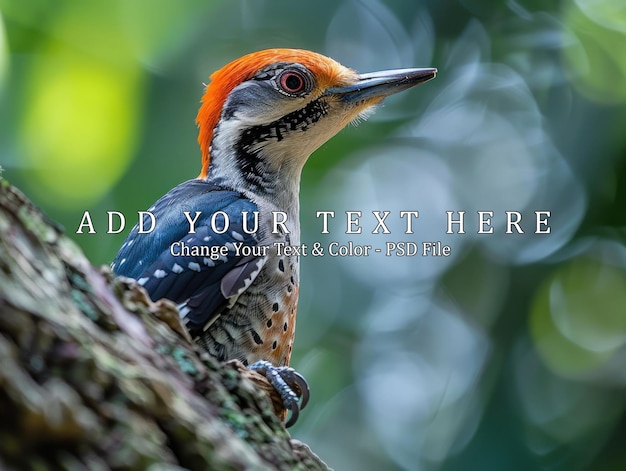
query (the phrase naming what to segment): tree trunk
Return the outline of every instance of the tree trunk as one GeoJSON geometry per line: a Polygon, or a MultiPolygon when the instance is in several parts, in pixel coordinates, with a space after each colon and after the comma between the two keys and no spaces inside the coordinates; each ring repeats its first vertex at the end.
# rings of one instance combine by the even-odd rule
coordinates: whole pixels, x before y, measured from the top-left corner
{"type": "Polygon", "coordinates": [[[107,269],[95,269],[62,230],[6,181],[0,180],[0,469],[83,469],[87,470],[166,469],[238,470],[243,469],[329,469],[306,445],[291,439],[274,410],[281,405],[275,396],[273,405],[267,394],[273,390],[263,378],[234,362],[218,364],[191,341],[173,304],[167,301],[151,302],[143,290],[129,280],[115,280],[107,269]]]}

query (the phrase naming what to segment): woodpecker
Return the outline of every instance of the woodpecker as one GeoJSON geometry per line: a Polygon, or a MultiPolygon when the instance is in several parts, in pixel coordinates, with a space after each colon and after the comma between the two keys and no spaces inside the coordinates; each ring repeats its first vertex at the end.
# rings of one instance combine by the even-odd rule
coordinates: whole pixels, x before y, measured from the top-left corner
{"type": "Polygon", "coordinates": [[[243,56],[213,73],[203,95],[196,121],[199,129],[198,140],[202,157],[202,168],[198,177],[180,184],[159,199],[149,210],[154,216],[157,225],[151,233],[141,233],[139,225],[133,228],[112,263],[112,270],[117,275],[136,279],[153,300],[167,298],[177,303],[181,318],[197,343],[219,361],[236,359],[266,375],[282,397],[286,408],[292,411],[289,425],[294,422],[308,399],[308,388],[303,378],[289,367],[294,337],[299,285],[299,254],[285,254],[278,246],[300,246],[299,195],[301,172],[311,153],[351,122],[366,116],[367,112],[384,98],[434,78],[438,70],[431,68],[402,69],[360,74],[319,53],[293,49],[268,49],[243,56]],[[276,214],[281,214],[284,225],[275,227],[276,214]]]}

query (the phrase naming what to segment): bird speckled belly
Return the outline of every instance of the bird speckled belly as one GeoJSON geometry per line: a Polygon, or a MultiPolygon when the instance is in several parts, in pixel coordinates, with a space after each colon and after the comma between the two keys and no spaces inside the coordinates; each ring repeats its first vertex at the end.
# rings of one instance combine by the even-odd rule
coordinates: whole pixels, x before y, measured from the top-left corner
{"type": "Polygon", "coordinates": [[[298,257],[278,257],[273,248],[269,253],[269,258],[252,285],[238,297],[233,306],[225,310],[197,341],[211,354],[220,360],[237,359],[247,365],[260,360],[267,360],[278,366],[285,366],[289,365],[294,340],[297,305],[299,290],[298,257]]]}

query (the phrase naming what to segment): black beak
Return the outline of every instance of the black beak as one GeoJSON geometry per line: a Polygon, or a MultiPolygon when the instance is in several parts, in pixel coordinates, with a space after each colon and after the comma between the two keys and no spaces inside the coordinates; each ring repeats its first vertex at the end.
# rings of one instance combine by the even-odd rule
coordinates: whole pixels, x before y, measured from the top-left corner
{"type": "Polygon", "coordinates": [[[437,68],[414,68],[410,69],[399,69],[374,72],[360,75],[359,80],[355,83],[347,86],[330,88],[325,93],[325,95],[340,95],[343,102],[351,102],[362,101],[378,97],[382,98],[397,93],[435,78],[437,72],[437,68]]]}

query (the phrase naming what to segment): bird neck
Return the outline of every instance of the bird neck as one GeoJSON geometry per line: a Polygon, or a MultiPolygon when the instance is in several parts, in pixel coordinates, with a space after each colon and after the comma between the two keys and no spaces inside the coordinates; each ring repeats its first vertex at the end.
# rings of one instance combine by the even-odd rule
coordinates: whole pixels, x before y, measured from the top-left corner
{"type": "Polygon", "coordinates": [[[278,127],[274,125],[246,125],[234,114],[230,119],[223,119],[215,128],[210,147],[210,162],[207,179],[219,185],[235,189],[257,203],[261,203],[268,209],[274,211],[284,211],[296,222],[299,217],[299,191],[302,168],[313,150],[299,141],[294,142],[294,133],[278,132],[278,127]]]}
{"type": "Polygon", "coordinates": [[[230,152],[222,152],[218,146],[213,145],[211,149],[211,164],[208,170],[207,180],[219,186],[235,189],[251,200],[260,203],[265,203],[269,209],[286,212],[290,219],[297,221],[299,217],[299,195],[301,172],[307,157],[286,155],[280,147],[270,149],[266,147],[252,150],[244,145],[238,145],[229,148],[230,152]]]}

